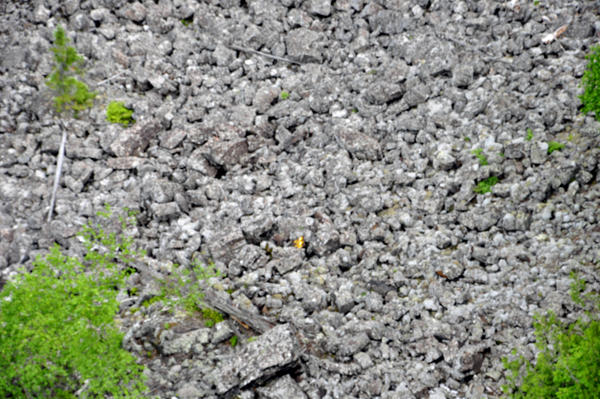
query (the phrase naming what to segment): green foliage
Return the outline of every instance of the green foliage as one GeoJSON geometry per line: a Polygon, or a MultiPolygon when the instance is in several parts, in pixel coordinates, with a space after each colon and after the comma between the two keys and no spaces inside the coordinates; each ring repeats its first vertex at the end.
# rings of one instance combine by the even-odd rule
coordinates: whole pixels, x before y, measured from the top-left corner
{"type": "Polygon", "coordinates": [[[286,91],[282,91],[280,95],[280,98],[283,100],[287,100],[289,98],[290,94],[286,91]]]}
{"type": "Polygon", "coordinates": [[[498,183],[499,179],[495,176],[492,176],[487,179],[483,180],[475,187],[473,189],[476,193],[483,194],[490,192],[491,192],[491,187],[498,183]]]}
{"type": "Polygon", "coordinates": [[[470,142],[470,138],[468,137],[464,137],[464,141],[466,142],[470,142]]]}
{"type": "Polygon", "coordinates": [[[207,327],[211,327],[220,322],[224,321],[224,318],[222,314],[212,309],[208,308],[203,308],[205,309],[202,309],[203,318],[205,319],[205,326],[207,327]]]}
{"type": "Polygon", "coordinates": [[[358,110],[356,109],[352,109],[351,112],[354,113],[358,113],[358,110]]]}
{"type": "Polygon", "coordinates": [[[600,45],[592,46],[589,54],[585,57],[588,61],[586,69],[584,73],[580,87],[583,86],[585,91],[583,95],[579,96],[581,101],[584,106],[581,112],[585,115],[590,112],[595,112],[595,118],[600,122],[600,45]]]}
{"type": "Polygon", "coordinates": [[[161,301],[164,300],[164,296],[163,295],[159,295],[151,298],[150,299],[143,302],[142,301],[142,306],[146,307],[147,308],[151,306],[153,304],[161,301]]]}
{"type": "Polygon", "coordinates": [[[534,137],[533,134],[532,130],[529,127],[527,130],[527,134],[526,139],[528,141],[532,141],[530,140],[534,137]]]}
{"type": "MultiPolygon", "coordinates": [[[[502,388],[513,399],[589,399],[600,398],[600,324],[597,317],[590,311],[586,311],[590,321],[585,322],[581,319],[569,326],[559,320],[552,311],[543,316],[536,314],[534,325],[536,332],[536,345],[540,350],[535,366],[525,360],[523,356],[509,362],[507,358],[503,359],[504,367],[511,372],[507,377],[509,383],[502,388]]],[[[574,301],[585,308],[587,306],[598,311],[600,304],[598,293],[581,294],[586,288],[585,281],[577,279],[576,275],[572,273],[571,295],[574,301]]]]}
{"type": "Polygon", "coordinates": [[[257,340],[259,338],[255,336],[248,338],[247,342],[249,343],[257,340]]]}
{"type": "Polygon", "coordinates": [[[554,141],[552,141],[548,143],[549,145],[548,150],[548,154],[552,154],[554,151],[559,150],[560,150],[565,147],[565,145],[554,141]]]}
{"type": "Polygon", "coordinates": [[[189,27],[193,22],[193,16],[192,18],[182,19],[181,21],[184,26],[189,27]]]}
{"type": "MultiPolygon", "coordinates": [[[[88,379],[84,397],[101,397],[109,393],[117,398],[141,397],[144,389],[142,372],[143,366],[137,365],[133,356],[121,348],[123,335],[114,324],[114,317],[119,309],[115,288],[122,287],[128,271],[119,267],[116,262],[127,263],[140,254],[131,249],[132,239],[125,237],[116,237],[115,233],[107,234],[99,227],[94,228],[90,222],[79,235],[83,238],[87,251],[83,263],[76,258],[68,257],[61,254],[59,245],[55,245],[44,259],[38,256],[31,273],[24,272],[6,285],[0,296],[0,397],[29,398],[74,398],[72,393],[83,387],[88,379]],[[104,247],[103,255],[96,251],[99,246],[104,247]]],[[[124,228],[126,222],[121,218],[124,228]]]]}
{"type": "Polygon", "coordinates": [[[201,279],[205,281],[213,277],[218,277],[223,276],[221,272],[215,268],[214,262],[205,267],[201,263],[194,262],[191,266],[191,271],[185,267],[180,267],[174,270],[171,278],[160,282],[161,288],[161,293],[157,298],[164,299],[173,312],[175,306],[182,306],[190,315],[200,309],[201,302],[204,297],[204,293],[198,283],[201,279]]]}
{"type": "Polygon", "coordinates": [[[133,110],[130,110],[125,107],[123,102],[111,101],[107,108],[106,114],[107,116],[107,121],[114,123],[118,123],[124,125],[129,125],[135,122],[132,117],[133,113],[133,110]]]}
{"type": "Polygon", "coordinates": [[[237,336],[233,336],[232,338],[231,336],[230,343],[232,347],[235,347],[236,346],[238,342],[238,338],[237,336]]]}
{"type": "Polygon", "coordinates": [[[57,112],[61,113],[66,110],[72,110],[74,118],[77,118],[79,112],[94,105],[92,101],[97,95],[97,92],[89,92],[87,85],[77,79],[74,75],[82,75],[84,71],[80,68],[83,63],[83,57],[78,54],[75,48],[67,45],[70,40],[66,36],[64,29],[59,25],[54,33],[55,41],[55,45],[50,49],[54,54],[56,65],[46,81],[46,85],[56,93],[54,100],[54,104],[57,112]]]}
{"type": "Polygon", "coordinates": [[[470,152],[475,155],[479,160],[479,164],[482,166],[488,165],[488,162],[486,158],[482,153],[483,150],[479,148],[470,152]]]}

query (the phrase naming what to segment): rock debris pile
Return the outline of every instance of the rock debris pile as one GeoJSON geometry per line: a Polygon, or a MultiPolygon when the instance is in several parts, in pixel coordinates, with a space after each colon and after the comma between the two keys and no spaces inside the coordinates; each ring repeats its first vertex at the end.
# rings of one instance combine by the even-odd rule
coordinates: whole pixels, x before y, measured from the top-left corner
{"type": "Polygon", "coordinates": [[[140,248],[148,250],[147,265],[129,279],[138,289],[137,299],[123,302],[121,317],[125,347],[145,362],[151,394],[163,398],[231,397],[252,398],[477,398],[498,396],[505,377],[501,361],[514,347],[529,360],[535,356],[532,316],[547,309],[570,321],[582,313],[569,297],[572,270],[598,291],[599,232],[599,122],[579,114],[584,57],[599,38],[598,1],[294,0],[143,0],[5,0],[0,6],[0,268],[5,278],[57,241],[74,256],[83,252],[75,233],[106,204],[140,211],[134,236],[140,248]],[[209,329],[200,319],[162,313],[157,303],[134,314],[128,309],[157,294],[156,277],[168,275],[172,263],[188,266],[191,260],[212,261],[228,276],[217,281],[222,299],[276,325],[260,334],[229,318],[209,329]],[[86,57],[87,83],[100,94],[95,107],[76,121],[66,121],[70,133],[54,221],[45,223],[62,130],[43,79],[51,72],[53,30],[63,23],[77,50],[86,57]],[[105,108],[111,100],[123,101],[137,122],[129,128],[106,123],[105,108]],[[499,178],[486,194],[473,189],[490,177],[499,178]],[[566,24],[569,28],[549,44],[541,40],[566,24]],[[549,154],[552,140],[566,146],[549,154]],[[240,342],[233,348],[228,340],[235,335],[240,342]],[[292,244],[303,236],[304,249],[292,244]]]}

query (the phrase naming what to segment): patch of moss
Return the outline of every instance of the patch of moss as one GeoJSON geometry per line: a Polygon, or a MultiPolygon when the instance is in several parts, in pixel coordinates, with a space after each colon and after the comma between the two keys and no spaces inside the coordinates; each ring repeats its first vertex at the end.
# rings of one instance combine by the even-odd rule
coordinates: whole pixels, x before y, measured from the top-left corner
{"type": "Polygon", "coordinates": [[[222,321],[224,321],[224,319],[223,315],[216,311],[212,309],[208,308],[203,308],[202,311],[203,318],[205,319],[205,326],[207,327],[211,327],[218,323],[222,321]]]}
{"type": "Polygon", "coordinates": [[[132,119],[133,111],[126,108],[123,102],[111,101],[107,108],[106,114],[107,116],[107,121],[114,123],[118,123],[124,125],[130,125],[135,122],[133,118],[132,119]]]}

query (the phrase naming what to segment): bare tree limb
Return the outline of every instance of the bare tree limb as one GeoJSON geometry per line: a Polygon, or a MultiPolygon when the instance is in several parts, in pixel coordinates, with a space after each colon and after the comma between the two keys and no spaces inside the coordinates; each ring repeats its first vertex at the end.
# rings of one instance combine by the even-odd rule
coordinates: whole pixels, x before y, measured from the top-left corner
{"type": "Polygon", "coordinates": [[[276,326],[276,323],[272,322],[264,317],[256,315],[234,306],[231,302],[220,297],[212,290],[206,290],[203,300],[206,304],[218,310],[223,313],[225,313],[242,322],[261,334],[276,326]]]}
{"type": "Polygon", "coordinates": [[[285,58],[276,56],[262,52],[235,45],[228,45],[231,49],[244,52],[262,56],[276,60],[295,64],[302,65],[302,63],[300,62],[285,58]]]}
{"type": "Polygon", "coordinates": [[[128,71],[126,70],[124,70],[109,78],[97,83],[96,85],[99,86],[104,84],[118,77],[124,73],[128,71]]]}
{"type": "Polygon", "coordinates": [[[52,217],[55,204],[56,196],[60,179],[64,157],[65,148],[67,137],[67,131],[66,127],[62,121],[61,122],[63,129],[63,134],[57,162],[57,167],[55,176],[54,185],[51,198],[50,207],[48,214],[47,222],[51,222],[52,217]]]}

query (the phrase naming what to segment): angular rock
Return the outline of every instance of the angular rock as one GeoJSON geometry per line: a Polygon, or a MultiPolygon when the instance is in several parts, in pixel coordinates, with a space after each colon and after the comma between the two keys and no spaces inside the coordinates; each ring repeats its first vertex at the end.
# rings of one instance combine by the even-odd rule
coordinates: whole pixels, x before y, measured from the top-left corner
{"type": "Polygon", "coordinates": [[[147,10],[145,6],[138,2],[134,2],[129,4],[125,9],[120,9],[119,12],[122,16],[132,21],[137,22],[141,22],[145,19],[147,14],[147,10]]]}
{"type": "Polygon", "coordinates": [[[381,81],[375,83],[368,88],[365,93],[365,98],[372,104],[381,105],[400,99],[405,94],[405,90],[402,86],[398,84],[394,84],[387,81],[381,81]]]}
{"type": "Polygon", "coordinates": [[[314,62],[321,63],[322,59],[321,50],[315,45],[319,38],[319,33],[304,28],[300,28],[289,32],[286,38],[286,43],[287,53],[290,58],[299,62],[308,63],[314,62]]]}
{"type": "Polygon", "coordinates": [[[355,130],[348,128],[336,128],[333,133],[338,140],[340,145],[358,159],[365,160],[370,160],[374,161],[378,159],[381,152],[381,148],[377,140],[355,130]]]}
{"type": "Polygon", "coordinates": [[[238,226],[219,231],[207,231],[203,232],[203,241],[207,242],[212,258],[222,262],[227,265],[234,258],[236,254],[246,243],[242,230],[238,226]]]}
{"type": "Polygon", "coordinates": [[[236,395],[239,390],[247,388],[253,385],[258,385],[278,374],[281,374],[288,370],[292,370],[299,366],[299,362],[301,350],[300,345],[294,334],[294,328],[288,324],[277,326],[262,335],[255,341],[249,343],[231,359],[217,370],[219,377],[217,384],[217,393],[227,398],[231,398],[236,395]]]}
{"type": "Polygon", "coordinates": [[[288,374],[286,374],[267,386],[268,387],[261,387],[256,389],[259,399],[306,399],[308,398],[295,380],[288,374]]]}
{"type": "Polygon", "coordinates": [[[131,127],[121,132],[110,145],[110,148],[117,157],[138,156],[148,147],[149,141],[156,138],[161,128],[160,123],[156,120],[151,120],[137,123],[131,127]]]}

